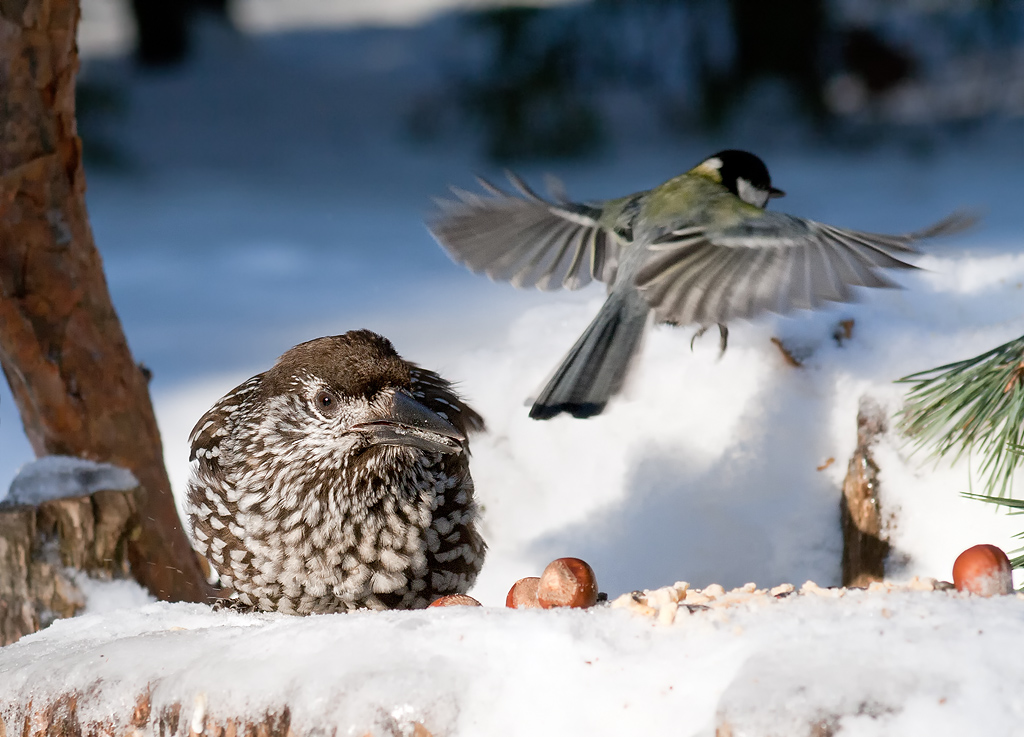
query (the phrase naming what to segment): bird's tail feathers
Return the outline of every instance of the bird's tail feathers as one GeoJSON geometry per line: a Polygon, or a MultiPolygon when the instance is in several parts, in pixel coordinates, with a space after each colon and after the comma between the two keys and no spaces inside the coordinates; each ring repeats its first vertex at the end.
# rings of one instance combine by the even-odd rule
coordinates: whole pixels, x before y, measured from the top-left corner
{"type": "Polygon", "coordinates": [[[533,402],[529,416],[534,419],[549,419],[563,412],[567,412],[578,418],[587,418],[601,413],[611,397],[618,393],[622,387],[634,358],[639,351],[650,310],[639,291],[610,294],[601,310],[555,370],[533,402]]]}

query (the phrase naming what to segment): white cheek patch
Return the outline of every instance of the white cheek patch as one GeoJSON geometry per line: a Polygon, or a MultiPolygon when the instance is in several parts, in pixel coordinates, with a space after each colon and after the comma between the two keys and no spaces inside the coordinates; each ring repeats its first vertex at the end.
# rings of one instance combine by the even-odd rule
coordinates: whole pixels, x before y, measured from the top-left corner
{"type": "Polygon", "coordinates": [[[767,190],[758,188],[742,177],[737,177],[737,192],[739,196],[743,201],[755,206],[763,208],[766,204],[771,193],[767,190]]]}

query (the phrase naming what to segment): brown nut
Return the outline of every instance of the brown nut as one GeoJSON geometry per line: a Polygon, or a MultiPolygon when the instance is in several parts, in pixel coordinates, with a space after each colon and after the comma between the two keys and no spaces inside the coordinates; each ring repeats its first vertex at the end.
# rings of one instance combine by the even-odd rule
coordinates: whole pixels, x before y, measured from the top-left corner
{"type": "Polygon", "coordinates": [[[585,608],[592,606],[597,602],[598,590],[595,573],[589,564],[577,558],[561,558],[553,561],[545,568],[539,580],[537,595],[538,602],[542,608],[564,607],[585,608]]]}
{"type": "Polygon", "coordinates": [[[540,577],[525,577],[517,581],[510,589],[506,598],[506,606],[510,608],[539,608],[540,605],[537,599],[538,586],[540,581],[540,577]]]}
{"type": "Polygon", "coordinates": [[[481,606],[480,602],[470,596],[463,594],[453,594],[440,597],[431,603],[428,608],[433,607],[460,606],[481,606]]]}
{"type": "Polygon", "coordinates": [[[981,543],[966,550],[958,556],[953,567],[953,581],[957,590],[966,591],[983,596],[988,596],[1008,594],[1012,592],[1012,571],[1010,562],[1006,554],[997,546],[981,543]]]}

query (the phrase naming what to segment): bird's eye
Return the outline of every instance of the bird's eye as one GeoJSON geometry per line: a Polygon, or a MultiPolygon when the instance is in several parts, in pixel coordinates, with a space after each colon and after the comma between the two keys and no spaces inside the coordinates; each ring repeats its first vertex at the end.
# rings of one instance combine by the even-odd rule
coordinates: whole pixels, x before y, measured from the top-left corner
{"type": "Polygon", "coordinates": [[[327,416],[332,416],[338,411],[340,404],[336,395],[328,390],[320,390],[315,397],[315,406],[321,413],[327,416]]]}

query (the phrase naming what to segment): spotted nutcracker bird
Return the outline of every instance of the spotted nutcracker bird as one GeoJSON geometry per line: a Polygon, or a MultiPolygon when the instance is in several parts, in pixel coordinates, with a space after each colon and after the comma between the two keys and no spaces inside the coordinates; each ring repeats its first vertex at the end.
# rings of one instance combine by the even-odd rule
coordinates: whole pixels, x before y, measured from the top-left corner
{"type": "Polygon", "coordinates": [[[585,203],[572,202],[559,190],[550,201],[535,194],[519,177],[508,175],[517,192],[509,193],[481,179],[483,195],[454,188],[456,200],[438,200],[440,209],[427,223],[432,234],[454,260],[494,279],[547,290],[580,288],[595,279],[608,284],[608,296],[600,311],[551,375],[530,409],[530,417],[547,420],[565,411],[580,419],[600,414],[623,384],[651,318],[663,324],[707,326],[719,324],[724,351],[728,322],[769,312],[786,313],[798,309],[816,309],[828,302],[848,302],[856,298],[854,288],[895,286],[883,270],[915,268],[902,259],[916,253],[913,241],[963,230],[975,219],[958,213],[927,229],[903,235],[885,235],[849,230],[765,209],[770,199],[782,196],[761,159],[746,151],[724,150],[653,189],[610,200],[585,203]]]}
{"type": "Polygon", "coordinates": [[[482,564],[486,547],[477,529],[478,512],[469,467],[468,432],[483,430],[483,419],[454,393],[450,384],[435,373],[402,359],[388,340],[364,329],[302,343],[283,354],[271,369],[248,380],[219,400],[198,422],[190,436],[192,471],[187,494],[188,516],[194,547],[210,561],[238,608],[298,614],[325,613],[360,608],[421,608],[441,595],[465,592],[473,583],[482,564]]]}

